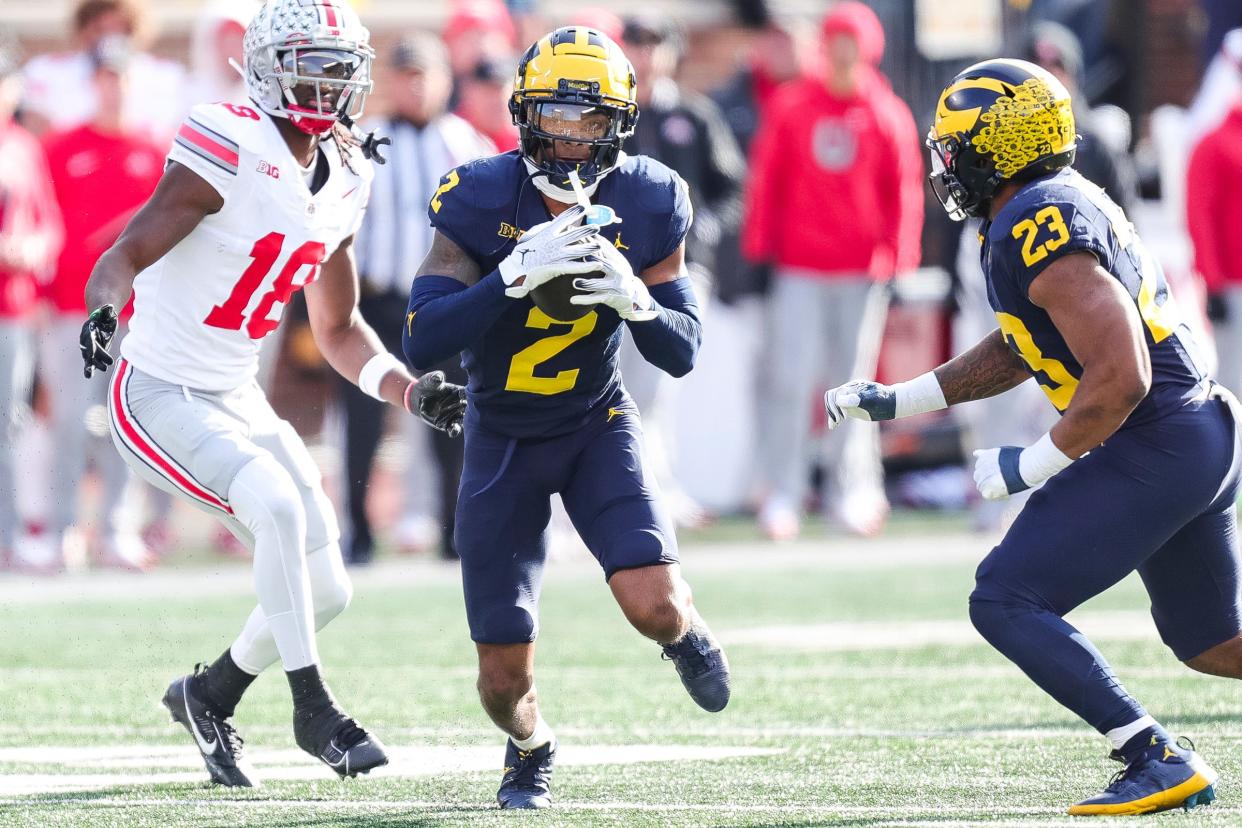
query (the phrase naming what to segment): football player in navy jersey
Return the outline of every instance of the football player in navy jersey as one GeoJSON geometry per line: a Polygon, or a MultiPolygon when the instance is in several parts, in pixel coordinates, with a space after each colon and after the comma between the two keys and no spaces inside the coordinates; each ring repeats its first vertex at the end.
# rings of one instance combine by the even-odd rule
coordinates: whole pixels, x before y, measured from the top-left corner
{"type": "Polygon", "coordinates": [[[978,631],[1036,684],[1110,739],[1113,758],[1125,765],[1103,792],[1069,808],[1076,815],[1137,814],[1211,802],[1217,775],[1184,739],[1177,743],[1122,685],[1103,656],[1063,616],[1137,569],[1151,598],[1153,619],[1165,644],[1191,669],[1224,677],[1242,678],[1242,643],[1236,506],[1239,454],[1236,400],[1210,380],[1160,270],[1122,211],[1105,193],[1070,168],[1077,140],[1068,92],[1051,74],[1023,60],[989,60],[964,69],[941,94],[929,138],[932,188],[951,217],[981,216],[982,263],[999,328],[973,348],[929,373],[892,386],[857,380],[826,393],[830,425],[849,417],[871,420],[893,419],[999,394],[1033,377],[1063,417],[1042,439],[1027,447],[1006,446],[976,452],[975,481],[984,498],[999,499],[1040,484],[1004,538],[979,566],[969,614],[978,631]]]}
{"type": "Polygon", "coordinates": [[[519,150],[465,164],[445,175],[428,208],[435,240],[413,283],[404,334],[404,351],[413,366],[430,366],[460,352],[469,376],[465,455],[454,539],[461,558],[468,623],[479,654],[479,695],[491,719],[510,737],[498,800],[503,808],[535,808],[550,805],[549,783],[557,741],[538,711],[533,671],[538,604],[551,495],[559,493],[578,532],[601,565],[611,591],[628,620],[639,632],[661,644],[695,703],[712,712],[725,708],[731,690],[727,660],[693,605],[690,589],[680,574],[673,527],[641,459],[641,424],[618,371],[618,350],[624,326],[645,358],[676,377],[693,367],[701,336],[698,308],[684,267],[684,240],[692,218],[686,184],[669,168],[643,156],[627,157],[620,149],[638,117],[633,69],[616,44],[595,29],[568,26],[549,33],[529,48],[520,61],[510,108],[522,136],[519,150]],[[556,279],[569,280],[577,312],[554,318],[531,297],[556,279]]]}

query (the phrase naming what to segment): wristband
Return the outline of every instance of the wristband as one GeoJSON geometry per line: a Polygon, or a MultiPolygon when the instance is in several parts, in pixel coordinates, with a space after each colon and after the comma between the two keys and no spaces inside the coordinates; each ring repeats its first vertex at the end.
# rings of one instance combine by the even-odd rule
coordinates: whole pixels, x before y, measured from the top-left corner
{"type": "Polygon", "coordinates": [[[927,372],[911,380],[893,385],[895,396],[895,418],[901,418],[947,408],[947,403],[938,379],[933,372],[927,372]]]}
{"type": "Polygon", "coordinates": [[[383,352],[373,356],[362,368],[357,383],[360,390],[379,401],[385,401],[380,392],[380,385],[384,377],[390,372],[401,368],[401,364],[391,353],[383,352]]]}
{"type": "Polygon", "coordinates": [[[1049,432],[1032,445],[1021,451],[1018,460],[1018,471],[1024,482],[1031,486],[1039,484],[1066,468],[1073,462],[1073,458],[1069,457],[1059,450],[1053,441],[1049,432]]]}

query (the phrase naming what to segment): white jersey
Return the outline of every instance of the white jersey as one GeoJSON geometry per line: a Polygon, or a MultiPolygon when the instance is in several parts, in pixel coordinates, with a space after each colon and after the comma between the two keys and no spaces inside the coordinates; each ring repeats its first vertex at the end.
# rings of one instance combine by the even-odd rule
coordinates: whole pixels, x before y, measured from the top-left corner
{"type": "Polygon", "coordinates": [[[230,104],[197,105],[180,129],[168,158],[189,168],[213,186],[224,199],[223,209],[207,217],[164,257],[138,275],[134,284],[134,313],[120,353],[138,369],[157,378],[196,389],[220,392],[237,388],[256,376],[261,339],[277,327],[284,308],[295,292],[317,278],[320,266],[361,225],[374,170],[355,148],[346,168],[334,143],[325,141],[321,151],[331,169],[326,183],[314,195],[272,118],[254,108],[230,104]]]}

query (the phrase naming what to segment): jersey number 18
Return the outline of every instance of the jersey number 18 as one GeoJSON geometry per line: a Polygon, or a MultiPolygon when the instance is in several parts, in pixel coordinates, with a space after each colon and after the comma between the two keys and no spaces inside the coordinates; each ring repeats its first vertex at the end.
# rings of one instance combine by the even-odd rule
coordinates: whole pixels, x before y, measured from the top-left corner
{"type": "Polygon", "coordinates": [[[258,240],[249,254],[252,262],[242,275],[225,302],[214,307],[203,322],[207,325],[228,330],[241,330],[244,323],[249,338],[262,339],[278,326],[280,320],[267,317],[276,302],[287,303],[298,289],[314,281],[327,249],[322,242],[308,241],[293,251],[268,292],[264,294],[247,320],[245,310],[254,294],[280,257],[285,239],[283,234],[273,232],[258,240]],[[312,270],[309,277],[301,284],[294,285],[294,277],[303,266],[310,266],[312,270]]]}

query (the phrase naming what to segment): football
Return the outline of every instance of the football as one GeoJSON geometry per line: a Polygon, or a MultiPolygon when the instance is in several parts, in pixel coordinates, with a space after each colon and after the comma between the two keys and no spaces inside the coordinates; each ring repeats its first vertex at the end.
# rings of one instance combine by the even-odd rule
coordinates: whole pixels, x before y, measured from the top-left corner
{"type": "Polygon", "coordinates": [[[594,309],[592,305],[575,305],[570,302],[571,297],[585,293],[574,286],[574,279],[601,278],[605,275],[600,270],[583,274],[563,274],[535,288],[530,292],[530,296],[535,305],[554,321],[571,322],[581,318],[594,309]]]}

